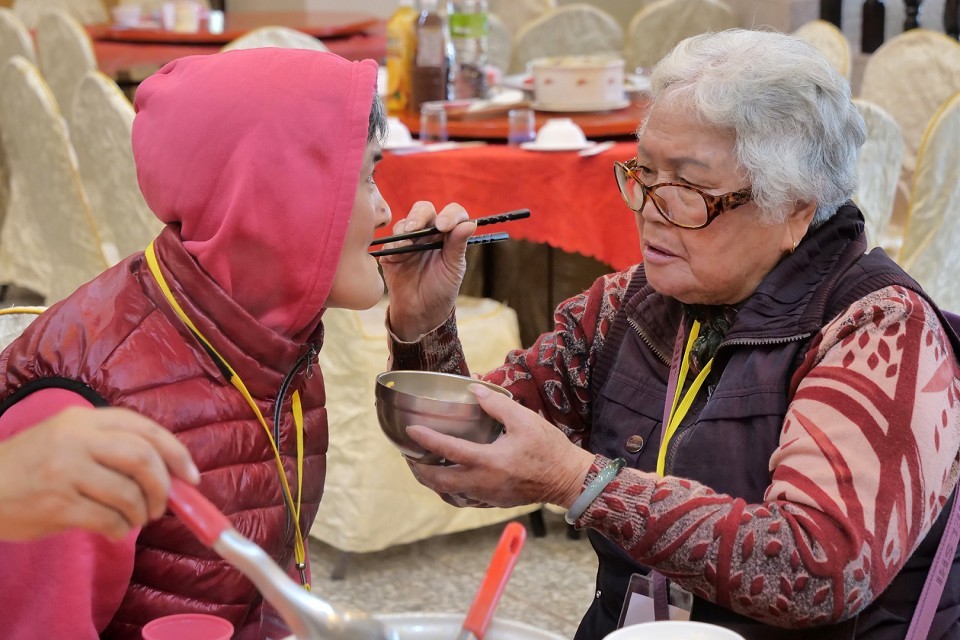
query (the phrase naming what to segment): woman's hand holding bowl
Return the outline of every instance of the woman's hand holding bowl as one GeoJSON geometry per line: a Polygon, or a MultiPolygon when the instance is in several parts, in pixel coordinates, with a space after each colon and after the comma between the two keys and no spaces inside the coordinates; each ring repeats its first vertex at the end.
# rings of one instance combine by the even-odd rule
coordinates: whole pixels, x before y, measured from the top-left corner
{"type": "MultiPolygon", "coordinates": [[[[438,214],[432,203],[420,201],[413,205],[407,217],[397,223],[392,231],[396,234],[410,232],[434,226],[444,234],[444,247],[440,250],[384,256],[380,258],[390,298],[389,320],[392,331],[400,340],[411,341],[441,325],[452,312],[466,268],[465,253],[467,240],[477,228],[463,207],[455,203],[449,204],[438,214]]],[[[426,238],[418,241],[426,242],[434,239],[426,238]]]]}
{"type": "Polygon", "coordinates": [[[583,481],[595,456],[571,443],[559,428],[504,395],[494,393],[479,385],[471,385],[471,389],[484,411],[504,425],[505,433],[491,444],[479,444],[442,434],[423,426],[409,426],[406,433],[424,448],[445,458],[453,466],[436,466],[409,462],[414,474],[421,483],[438,493],[462,497],[492,506],[507,507],[543,502],[569,507],[582,490],[583,481]]]}

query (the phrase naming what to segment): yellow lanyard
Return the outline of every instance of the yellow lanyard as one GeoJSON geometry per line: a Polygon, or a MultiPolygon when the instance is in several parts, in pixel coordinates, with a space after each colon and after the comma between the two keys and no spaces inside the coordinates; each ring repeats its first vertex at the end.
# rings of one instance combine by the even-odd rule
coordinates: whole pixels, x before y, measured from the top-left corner
{"type": "Polygon", "coordinates": [[[667,422],[667,427],[661,442],[657,462],[657,472],[659,476],[664,476],[667,451],[669,443],[692,404],[698,392],[712,367],[713,358],[706,364],[691,384],[681,401],[680,397],[689,368],[689,357],[694,342],[699,334],[700,326],[699,322],[694,321],[684,352],[674,395],[667,422]]]}
{"type": "Polygon", "coordinates": [[[239,375],[215,349],[189,318],[174,297],[157,263],[153,241],[145,250],[146,261],[151,272],[174,311],[200,341],[218,358],[220,362],[230,373],[230,382],[242,395],[264,429],[273,451],[281,483],[282,491],[294,518],[295,543],[294,554],[297,567],[304,588],[310,591],[310,586],[306,579],[306,552],[303,538],[300,528],[300,513],[303,471],[303,422],[302,407],[299,394],[296,390],[292,396],[292,408],[297,440],[297,497],[294,501],[284,470],[278,446],[264,417],[239,375]]]}

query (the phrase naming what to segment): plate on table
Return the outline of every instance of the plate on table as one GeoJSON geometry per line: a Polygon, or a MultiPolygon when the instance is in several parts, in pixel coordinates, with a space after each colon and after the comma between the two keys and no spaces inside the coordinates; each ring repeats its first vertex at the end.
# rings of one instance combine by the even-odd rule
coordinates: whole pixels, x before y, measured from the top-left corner
{"type": "Polygon", "coordinates": [[[592,112],[616,110],[625,108],[630,105],[630,100],[625,99],[620,101],[602,104],[570,105],[535,102],[531,103],[530,107],[537,111],[552,112],[592,112]]]}
{"type": "Polygon", "coordinates": [[[546,151],[550,152],[571,151],[578,151],[592,147],[598,143],[589,140],[584,143],[578,143],[558,145],[548,145],[540,144],[535,141],[524,142],[520,144],[521,149],[532,151],[546,151]]]}
{"type": "MultiPolygon", "coordinates": [[[[530,92],[534,92],[534,81],[532,73],[522,73],[509,75],[502,78],[499,84],[503,87],[530,92]]],[[[649,76],[643,76],[636,74],[624,74],[624,92],[629,93],[649,92],[651,85],[649,76]]]]}

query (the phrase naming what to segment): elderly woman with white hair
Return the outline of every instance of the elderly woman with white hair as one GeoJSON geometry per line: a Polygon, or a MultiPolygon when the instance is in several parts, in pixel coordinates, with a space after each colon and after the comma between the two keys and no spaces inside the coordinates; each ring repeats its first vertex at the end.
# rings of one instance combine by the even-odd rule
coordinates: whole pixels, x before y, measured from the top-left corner
{"type": "MultiPolygon", "coordinates": [[[[863,218],[853,203],[856,161],[866,133],[846,82],[817,50],[795,38],[776,33],[734,30],[686,39],[661,61],[652,74],[652,107],[638,131],[637,157],[615,166],[616,185],[636,216],[644,264],[599,279],[588,291],[559,305],[554,330],[483,378],[508,388],[516,402],[476,387],[478,403],[505,425],[505,434],[491,444],[473,444],[414,425],[408,431],[421,445],[455,464],[446,467],[410,463],[420,481],[454,503],[504,506],[545,501],[568,509],[567,520],[588,531],[599,560],[596,596],[581,624],[577,639],[603,638],[625,618],[636,621],[633,592],[652,594],[660,614],[667,609],[666,581],[692,594],[692,618],[734,629],[748,638],[905,638],[913,614],[933,624],[929,638],[960,636],[960,568],[950,547],[940,571],[947,582],[942,598],[916,610],[952,505],[960,445],[960,346],[945,317],[919,286],[881,251],[866,252],[863,218]]],[[[462,208],[450,204],[437,215],[428,203],[419,203],[395,230],[408,231],[432,224],[447,232],[443,252],[383,258],[390,293],[393,366],[469,373],[456,337],[454,300],[463,269],[464,239],[474,230],[462,208]]]]}

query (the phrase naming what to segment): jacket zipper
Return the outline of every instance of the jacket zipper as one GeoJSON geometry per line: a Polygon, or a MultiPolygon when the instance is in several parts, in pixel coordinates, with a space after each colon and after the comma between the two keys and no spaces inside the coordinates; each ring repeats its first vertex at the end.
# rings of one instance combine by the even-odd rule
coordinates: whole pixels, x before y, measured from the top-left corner
{"type": "MultiPolygon", "coordinates": [[[[745,338],[721,342],[717,349],[718,354],[723,347],[742,346],[758,346],[767,345],[784,344],[805,339],[812,335],[812,331],[804,334],[799,334],[783,338],[777,338],[757,339],[745,338]]],[[[689,434],[691,425],[681,426],[668,445],[668,450],[664,468],[664,474],[670,475],[677,452],[685,437],[689,434]]]]}
{"type": "Polygon", "coordinates": [[[643,332],[638,323],[635,319],[628,317],[627,320],[628,322],[638,335],[643,343],[665,364],[668,366],[670,365],[670,359],[655,347],[652,342],[643,332]]]}

